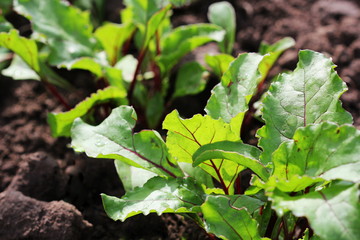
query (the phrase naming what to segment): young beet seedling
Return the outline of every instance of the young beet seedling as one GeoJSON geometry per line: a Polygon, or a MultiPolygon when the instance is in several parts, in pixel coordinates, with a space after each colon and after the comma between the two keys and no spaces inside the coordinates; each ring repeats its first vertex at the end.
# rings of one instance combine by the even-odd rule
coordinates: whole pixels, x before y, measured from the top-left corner
{"type": "Polygon", "coordinates": [[[44,2],[40,0],[29,1],[21,0],[13,0],[14,11],[29,18],[33,32],[31,39],[20,36],[17,30],[0,33],[0,45],[11,50],[15,53],[11,66],[2,72],[17,79],[36,79],[42,81],[69,111],[70,107],[66,101],[56,90],[53,84],[71,90],[71,84],[57,75],[51,70],[53,66],[70,70],[81,69],[92,73],[100,89],[89,98],[67,113],[49,114],[49,121],[53,136],[70,136],[70,128],[74,119],[78,117],[85,117],[92,119],[91,113],[96,104],[106,107],[106,103],[117,106],[130,104],[135,106],[143,126],[157,127],[168,105],[167,100],[201,92],[204,88],[206,83],[206,69],[196,62],[188,63],[180,67],[176,78],[182,84],[175,84],[175,90],[170,89],[170,75],[182,57],[194,49],[211,41],[219,42],[223,40],[226,31],[214,24],[193,24],[172,29],[170,19],[172,4],[178,6],[188,1],[166,1],[146,0],[141,4],[136,0],[125,1],[126,8],[121,11],[122,24],[104,23],[95,30],[90,21],[88,12],[84,12],[59,0],[52,0],[44,2]],[[192,88],[184,88],[191,84],[192,88]],[[22,72],[21,76],[16,74],[22,72]]]}
{"type": "Polygon", "coordinates": [[[208,232],[224,239],[358,239],[360,235],[360,206],[359,201],[360,161],[360,131],[353,127],[351,115],[342,108],[339,98],[347,88],[334,70],[334,66],[330,59],[319,53],[307,50],[299,51],[299,63],[293,72],[279,75],[272,83],[262,103],[262,117],[266,124],[258,131],[259,147],[244,144],[239,135],[239,130],[257,85],[263,78],[263,66],[270,56],[250,53],[241,54],[233,61],[225,72],[219,85],[215,87],[206,107],[206,115],[196,115],[189,119],[182,119],[176,110],[166,116],[162,127],[167,130],[166,142],[155,130],[145,130],[134,134],[136,115],[133,107],[121,106],[113,110],[109,117],[98,126],[92,126],[77,118],[72,127],[72,145],[75,150],[83,152],[92,157],[115,159],[115,165],[126,189],[126,194],[120,198],[102,195],[105,210],[111,219],[123,221],[136,214],[163,213],[176,213],[193,219],[208,232]],[[240,172],[248,168],[254,173],[250,185],[243,195],[235,194],[234,182],[240,172]]]}

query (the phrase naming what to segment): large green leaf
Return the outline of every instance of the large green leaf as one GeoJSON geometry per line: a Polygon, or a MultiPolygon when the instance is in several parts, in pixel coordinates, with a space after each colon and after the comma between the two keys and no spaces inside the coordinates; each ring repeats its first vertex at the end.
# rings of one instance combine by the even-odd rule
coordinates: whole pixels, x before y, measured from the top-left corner
{"type": "Polygon", "coordinates": [[[237,128],[237,131],[240,132],[242,121],[245,113],[248,109],[248,104],[256,89],[259,79],[261,79],[261,75],[258,68],[263,58],[261,55],[254,53],[246,53],[238,56],[230,65],[230,66],[223,76],[220,83],[213,88],[212,94],[207,103],[205,110],[212,118],[216,119],[220,118],[229,124],[233,120],[232,125],[237,128]]]}
{"type": "Polygon", "coordinates": [[[234,40],[235,42],[236,24],[236,16],[235,11],[233,7],[230,3],[226,1],[221,1],[223,2],[219,2],[211,4],[208,11],[208,18],[210,22],[219,26],[223,28],[226,32],[224,39],[220,43],[220,48],[223,53],[226,53],[231,54],[233,50],[234,40]]]}
{"type": "Polygon", "coordinates": [[[297,217],[306,217],[309,221],[311,227],[317,235],[323,239],[330,240],[336,240],[340,239],[349,240],[357,240],[360,236],[360,210],[358,185],[350,185],[341,183],[343,184],[335,184],[323,190],[317,192],[313,192],[302,196],[291,197],[277,190],[270,196],[273,202],[273,207],[281,217],[285,212],[290,211],[297,217]]]}
{"type": "Polygon", "coordinates": [[[106,212],[111,219],[123,221],[132,216],[142,213],[147,216],[150,212],[155,212],[159,215],[163,213],[193,213],[197,211],[193,208],[201,205],[205,199],[205,195],[202,188],[190,178],[169,178],[155,177],[151,179],[140,188],[135,188],[134,190],[127,193],[122,198],[113,197],[102,194],[103,204],[106,212]]]}
{"type": "Polygon", "coordinates": [[[183,96],[187,95],[196,94],[204,90],[206,84],[206,80],[204,76],[206,72],[205,68],[200,64],[197,62],[188,62],[181,66],[179,70],[176,78],[175,87],[175,91],[172,97],[174,98],[183,96]]]}
{"type": "MultiPolygon", "coordinates": [[[[319,177],[328,180],[332,180],[339,179],[356,182],[360,182],[360,167],[360,160],[359,156],[360,150],[360,131],[352,126],[345,125],[340,127],[334,124],[325,122],[319,125],[310,125],[304,128],[300,128],[295,132],[293,141],[284,143],[274,152],[273,157],[274,170],[273,175],[276,179],[277,183],[282,182],[290,188],[288,191],[292,191],[291,186],[295,182],[301,183],[303,188],[314,184],[309,181],[305,184],[304,180],[299,181],[299,176],[319,177]]],[[[313,179],[314,183],[319,180],[313,179]]]]}
{"type": "Polygon", "coordinates": [[[34,71],[39,72],[40,70],[38,59],[38,51],[37,46],[35,41],[20,36],[17,30],[12,30],[8,33],[0,33],[0,46],[2,46],[14,52],[22,58],[34,71]]]}
{"type": "Polygon", "coordinates": [[[299,62],[297,67],[292,74],[281,74],[271,86],[267,95],[263,102],[263,115],[266,125],[257,132],[260,139],[259,144],[264,150],[261,158],[264,164],[271,162],[271,155],[282,142],[290,140],[297,128],[313,123],[319,123],[325,121],[331,121],[340,124],[352,122],[351,115],[342,108],[339,98],[346,89],[346,85],[342,81],[334,70],[334,66],[330,59],[326,57],[322,54],[307,50],[299,51],[299,62]]]}
{"type": "Polygon", "coordinates": [[[195,152],[193,156],[194,164],[196,166],[203,162],[207,160],[214,159],[226,159],[237,163],[247,168],[249,168],[263,180],[265,181],[269,178],[269,173],[267,169],[258,161],[261,152],[258,148],[239,142],[222,141],[205,145],[201,147],[195,152]]]}
{"type": "Polygon", "coordinates": [[[96,29],[95,34],[96,38],[100,41],[107,55],[108,60],[111,65],[115,65],[119,59],[121,52],[122,47],[126,40],[130,37],[134,30],[134,26],[130,24],[123,24],[123,25],[112,23],[107,23],[102,26],[96,29]]]}
{"type": "MultiPolygon", "coordinates": [[[[190,119],[182,119],[176,110],[169,114],[168,114],[163,123],[163,128],[168,130],[166,143],[173,158],[179,162],[183,162],[192,163],[192,156],[195,152],[198,149],[202,146],[209,143],[227,140],[232,141],[239,141],[238,135],[234,132],[232,130],[229,124],[224,123],[221,119],[215,120],[208,116],[196,115],[190,119]]],[[[205,162],[199,166],[220,182],[224,181],[223,184],[224,184],[223,188],[227,188],[230,191],[234,190],[231,187],[234,182],[235,176],[244,168],[235,162],[224,160],[213,160],[215,161],[205,162]]]]}
{"type": "Polygon", "coordinates": [[[109,87],[103,90],[99,90],[86,99],[79,103],[76,107],[71,110],[66,112],[56,113],[49,113],[47,119],[51,129],[52,135],[56,137],[64,136],[69,137],[71,133],[70,132],[72,124],[76,118],[84,116],[91,108],[97,104],[111,100],[126,103],[125,97],[126,97],[126,90],[121,90],[115,87],[109,87]]]}
{"type": "Polygon", "coordinates": [[[260,200],[246,196],[222,196],[208,196],[205,202],[201,207],[201,208],[205,222],[205,228],[207,232],[212,233],[221,238],[230,240],[237,239],[261,239],[257,229],[257,224],[256,220],[252,219],[250,214],[256,209],[263,205],[263,204],[260,200]]]}
{"type": "Polygon", "coordinates": [[[14,0],[14,9],[19,13],[27,17],[31,21],[34,32],[45,38],[52,50],[50,57],[49,56],[50,63],[57,65],[80,57],[93,56],[96,43],[95,39],[92,36],[92,27],[90,23],[88,12],[82,12],[78,9],[67,4],[63,1],[59,0],[49,0],[45,1],[41,0],[14,0]]]}
{"type": "Polygon", "coordinates": [[[74,121],[71,131],[72,141],[72,147],[77,151],[86,152],[87,156],[98,158],[109,158],[121,160],[132,166],[143,168],[153,172],[161,176],[183,176],[182,172],[168,154],[168,150],[160,135],[154,131],[146,130],[133,134],[136,120],[136,114],[133,108],[128,106],[121,106],[114,109],[108,118],[105,119],[102,123],[97,126],[92,126],[86,123],[79,118],[74,121]]]}
{"type": "Polygon", "coordinates": [[[209,24],[193,24],[179,27],[175,29],[167,35],[161,40],[162,54],[158,56],[157,61],[162,70],[163,73],[167,73],[181,58],[194,49],[202,45],[211,41],[221,41],[224,36],[224,31],[219,27],[215,25],[209,24]]]}

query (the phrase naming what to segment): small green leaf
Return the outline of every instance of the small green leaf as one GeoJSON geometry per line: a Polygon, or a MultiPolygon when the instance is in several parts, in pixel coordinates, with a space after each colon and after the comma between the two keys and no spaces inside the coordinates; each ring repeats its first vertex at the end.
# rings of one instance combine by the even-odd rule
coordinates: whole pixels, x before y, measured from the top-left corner
{"type": "Polygon", "coordinates": [[[5,76],[13,78],[15,80],[30,80],[28,79],[36,80],[40,80],[40,79],[39,75],[24,62],[21,57],[20,57],[16,54],[15,54],[11,63],[9,67],[3,70],[1,73],[5,76]]]}
{"type": "Polygon", "coordinates": [[[173,95],[173,98],[189,95],[196,94],[204,90],[206,84],[206,80],[204,76],[206,72],[205,68],[200,64],[197,62],[188,62],[181,66],[178,72],[178,74],[176,78],[175,87],[175,91],[173,95]]]}
{"type": "Polygon", "coordinates": [[[69,5],[63,1],[59,0],[49,0],[45,1],[41,0],[14,0],[14,9],[19,13],[27,17],[31,21],[34,32],[47,39],[47,42],[52,50],[51,54],[49,58],[50,63],[57,65],[61,64],[66,61],[70,61],[80,57],[92,57],[96,44],[96,42],[92,35],[92,31],[93,29],[90,23],[88,12],[82,12],[78,9],[69,5]]]}
{"type": "Polygon", "coordinates": [[[285,50],[294,46],[295,44],[295,40],[289,37],[287,37],[282,39],[271,45],[262,42],[259,49],[259,53],[262,55],[265,55],[263,60],[259,67],[259,71],[260,71],[263,77],[261,80],[264,80],[268,74],[268,73],[276,61],[285,50]]]}
{"type": "Polygon", "coordinates": [[[289,37],[284,37],[286,38],[281,39],[273,44],[269,44],[265,42],[261,42],[259,49],[259,52],[261,55],[265,55],[269,53],[275,53],[280,54],[287,49],[293,47],[295,44],[295,42],[293,38],[289,37]]]}
{"type": "Polygon", "coordinates": [[[220,46],[221,52],[231,54],[232,50],[233,52],[233,47],[235,39],[236,27],[236,16],[235,11],[233,7],[229,2],[224,1],[211,4],[208,11],[208,18],[210,22],[219,26],[223,28],[226,32],[224,39],[220,42],[220,46]]]}
{"type": "Polygon", "coordinates": [[[84,122],[79,118],[74,121],[71,131],[72,141],[72,146],[76,151],[85,152],[88,156],[96,158],[108,158],[121,160],[130,165],[151,171],[161,176],[173,176],[171,177],[183,176],[183,173],[169,155],[168,150],[161,136],[156,131],[144,130],[138,133],[133,134],[136,120],[136,114],[133,108],[128,106],[121,106],[112,110],[109,117],[105,119],[102,123],[97,126],[92,126],[84,122]]]}
{"type": "Polygon", "coordinates": [[[132,34],[134,30],[134,26],[129,24],[121,24],[123,25],[112,23],[107,23],[97,29],[94,34],[99,41],[102,45],[107,55],[108,60],[111,65],[115,65],[115,64],[119,59],[120,54],[121,56],[121,51],[122,47],[125,42],[132,34]]]}
{"type": "Polygon", "coordinates": [[[208,116],[203,116],[199,114],[190,119],[182,119],[176,110],[167,115],[163,123],[163,128],[168,130],[166,143],[172,156],[178,161],[192,163],[192,156],[195,152],[198,149],[202,146],[209,143],[227,140],[234,141],[239,140],[239,138],[231,129],[229,125],[220,120],[215,120],[208,116]]]}
{"type": "Polygon", "coordinates": [[[124,3],[125,4],[127,8],[124,10],[126,10],[125,17],[122,12],[122,22],[133,22],[138,25],[143,25],[145,26],[153,15],[162,8],[168,5],[168,1],[158,0],[125,0],[124,3]]]}
{"type": "MultiPolygon", "coordinates": [[[[229,124],[224,123],[221,119],[215,120],[208,116],[195,115],[192,119],[184,119],[180,118],[178,113],[175,109],[172,113],[168,114],[163,123],[163,128],[168,130],[166,143],[173,158],[178,162],[183,162],[192,163],[192,155],[202,146],[209,143],[227,140],[232,141],[239,141],[239,135],[233,132],[229,124]]],[[[233,190],[232,186],[234,183],[235,176],[244,168],[234,162],[223,160],[215,160],[209,164],[201,164],[200,167],[220,182],[223,180],[226,186],[222,186],[232,192],[233,190]]]]}
{"type": "Polygon", "coordinates": [[[358,185],[335,184],[321,191],[309,193],[301,196],[291,197],[277,190],[270,196],[273,202],[273,207],[281,217],[285,212],[290,211],[297,217],[306,217],[309,221],[311,227],[317,235],[323,239],[332,240],[344,239],[349,240],[355,240],[359,239],[360,233],[360,210],[358,185]]]}
{"type": "Polygon", "coordinates": [[[181,58],[191,51],[200,46],[211,41],[221,41],[224,36],[224,31],[219,27],[215,25],[209,24],[193,24],[179,27],[175,29],[167,35],[161,40],[162,53],[157,59],[158,64],[162,70],[163,73],[167,73],[181,58]]]}
{"type": "Polygon", "coordinates": [[[219,54],[217,55],[206,55],[205,57],[205,61],[206,63],[216,75],[220,78],[226,71],[229,67],[230,63],[236,59],[232,56],[227,54],[219,54]]]}
{"type": "Polygon", "coordinates": [[[258,131],[259,140],[259,144],[263,149],[263,153],[261,159],[265,164],[271,162],[271,155],[278,147],[282,142],[290,140],[297,128],[313,123],[320,123],[324,121],[331,121],[339,124],[348,123],[352,123],[351,115],[342,108],[339,98],[346,89],[346,85],[339,77],[335,71],[334,66],[330,59],[326,57],[322,54],[307,50],[304,50],[299,52],[299,62],[297,67],[293,73],[289,74],[281,74],[278,78],[271,86],[266,97],[263,102],[263,115],[266,125],[258,131]]]}
{"type": "Polygon", "coordinates": [[[205,222],[205,228],[207,232],[212,233],[221,238],[230,240],[237,239],[261,239],[257,229],[257,224],[256,220],[252,219],[250,213],[256,209],[263,205],[263,204],[260,200],[246,196],[237,196],[208,196],[205,202],[201,207],[201,208],[205,222]]]}
{"type": "Polygon", "coordinates": [[[88,57],[80,57],[82,58],[78,58],[72,61],[69,61],[58,66],[63,67],[65,67],[69,70],[74,69],[79,69],[86,70],[94,74],[98,77],[102,77],[103,75],[102,65],[96,59],[88,57]]]}
{"type": "Polygon", "coordinates": [[[119,220],[123,221],[132,216],[142,213],[146,215],[152,212],[156,212],[157,214],[168,213],[192,213],[196,212],[193,208],[200,205],[204,202],[205,196],[202,188],[190,178],[172,178],[168,179],[160,177],[155,177],[151,179],[140,188],[136,188],[132,191],[127,193],[121,198],[112,197],[102,194],[103,205],[108,216],[114,220],[119,220]]]}
{"type": "Polygon", "coordinates": [[[111,100],[125,101],[124,99],[126,96],[126,91],[119,89],[115,87],[109,87],[103,90],[99,90],[95,93],[91,95],[91,96],[80,103],[73,109],[67,112],[57,113],[48,113],[48,122],[51,128],[52,135],[55,137],[65,136],[69,137],[72,124],[76,118],[81,117],[87,113],[93,106],[99,103],[111,100]]]}
{"type": "Polygon", "coordinates": [[[144,50],[148,45],[150,41],[154,36],[157,30],[158,30],[158,26],[164,21],[166,16],[168,12],[171,8],[171,5],[168,5],[162,9],[154,14],[149,20],[146,27],[146,31],[145,33],[143,45],[142,45],[144,50]]]}
{"type": "Polygon", "coordinates": [[[231,123],[233,127],[237,129],[236,131],[240,133],[242,121],[246,111],[248,110],[248,104],[257,87],[257,84],[261,76],[258,69],[263,56],[253,53],[246,53],[240,55],[233,61],[228,69],[224,74],[219,84],[215,86],[204,110],[213,118],[216,119],[222,118],[226,123],[231,123]]]}
{"type": "Polygon", "coordinates": [[[20,36],[17,30],[12,30],[8,33],[0,33],[0,46],[2,46],[14,52],[22,58],[29,66],[31,68],[36,72],[39,72],[40,70],[38,59],[38,51],[37,46],[35,41],[20,36]]]}
{"type": "Polygon", "coordinates": [[[195,152],[193,156],[194,166],[196,166],[207,160],[214,159],[226,159],[234,162],[252,170],[256,174],[263,180],[266,181],[269,176],[269,171],[258,161],[261,152],[258,148],[239,142],[221,141],[223,142],[218,142],[204,145],[195,152]]]}

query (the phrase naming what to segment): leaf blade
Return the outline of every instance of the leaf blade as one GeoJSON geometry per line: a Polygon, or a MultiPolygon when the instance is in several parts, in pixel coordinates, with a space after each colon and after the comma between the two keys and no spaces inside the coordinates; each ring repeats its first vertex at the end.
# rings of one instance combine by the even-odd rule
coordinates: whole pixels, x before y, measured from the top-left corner
{"type": "Polygon", "coordinates": [[[259,146],[261,146],[264,152],[261,158],[264,163],[269,163],[271,159],[271,155],[282,142],[287,141],[292,138],[294,133],[297,128],[313,123],[319,123],[325,121],[331,121],[339,124],[348,123],[352,123],[351,115],[342,108],[339,98],[346,89],[346,86],[335,72],[333,63],[322,54],[307,50],[299,51],[299,62],[297,67],[293,73],[280,75],[270,88],[268,93],[263,102],[263,115],[266,125],[257,132],[259,139],[259,146]]]}
{"type": "Polygon", "coordinates": [[[194,207],[199,206],[204,202],[205,195],[201,187],[190,178],[181,179],[183,178],[174,179],[174,178],[169,179],[158,177],[154,177],[145,183],[143,187],[134,189],[134,190],[127,193],[120,199],[115,197],[112,197],[102,194],[104,208],[108,216],[114,220],[119,220],[123,221],[132,216],[142,213],[146,215],[153,212],[160,214],[168,212],[171,213],[195,213],[194,207]]]}
{"type": "Polygon", "coordinates": [[[285,212],[290,210],[295,216],[300,217],[304,216],[308,218],[311,226],[315,233],[322,238],[331,240],[340,239],[357,239],[360,235],[360,231],[358,227],[360,223],[360,206],[358,200],[359,194],[358,189],[358,185],[349,185],[351,186],[337,184],[318,192],[313,192],[306,195],[295,197],[291,197],[277,191],[271,196],[273,203],[273,207],[280,216],[285,212]]]}

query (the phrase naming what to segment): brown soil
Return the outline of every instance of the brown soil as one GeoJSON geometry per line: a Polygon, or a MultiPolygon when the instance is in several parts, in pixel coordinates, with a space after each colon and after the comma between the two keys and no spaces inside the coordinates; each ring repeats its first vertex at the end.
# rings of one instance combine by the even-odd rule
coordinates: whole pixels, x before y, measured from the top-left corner
{"type": "MultiPolygon", "coordinates": [[[[52,138],[46,120],[47,112],[64,110],[43,87],[38,81],[16,81],[0,76],[0,239],[156,239],[179,239],[183,236],[193,239],[208,239],[203,231],[176,215],[152,216],[137,216],[123,223],[110,220],[103,211],[99,194],[103,193],[120,196],[124,193],[114,168],[112,160],[91,159],[81,154],[75,154],[67,145],[70,141],[64,138],[56,139],[52,138]]],[[[234,54],[257,50],[262,39],[271,43],[285,36],[292,36],[296,41],[296,47],[286,52],[280,59],[275,71],[280,71],[295,68],[298,49],[308,49],[323,52],[330,56],[338,66],[337,70],[342,79],[347,83],[349,90],[342,98],[345,108],[353,115],[355,125],[360,128],[360,2],[356,0],[317,0],[312,1],[294,0],[274,0],[268,1],[254,0],[230,1],[236,9],[238,27],[237,42],[234,54]]],[[[212,1],[196,1],[188,7],[176,10],[173,19],[176,25],[206,21],[206,10],[212,1]]],[[[74,104],[88,93],[78,92],[66,97],[74,104]]],[[[85,77],[81,72],[76,77],[85,77]]],[[[203,100],[198,108],[203,108],[203,100]]]]}

